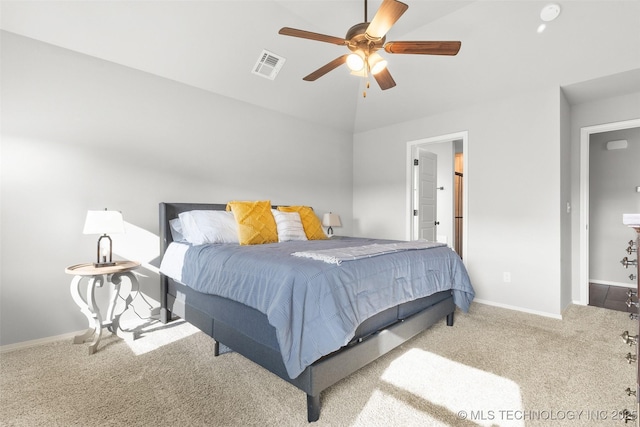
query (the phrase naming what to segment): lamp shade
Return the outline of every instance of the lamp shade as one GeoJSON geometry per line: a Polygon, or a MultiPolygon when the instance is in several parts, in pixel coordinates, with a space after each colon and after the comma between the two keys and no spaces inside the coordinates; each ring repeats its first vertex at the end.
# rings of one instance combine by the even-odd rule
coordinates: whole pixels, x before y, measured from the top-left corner
{"type": "Polygon", "coordinates": [[[368,57],[368,62],[371,73],[375,75],[382,71],[386,68],[388,62],[381,56],[377,52],[368,57]]]}
{"type": "Polygon", "coordinates": [[[347,65],[350,70],[353,71],[359,71],[363,69],[365,63],[363,57],[359,54],[354,52],[354,53],[349,54],[346,60],[347,65]]]}
{"type": "Polygon", "coordinates": [[[323,226],[330,227],[335,227],[333,226],[340,227],[341,223],[340,218],[338,214],[330,213],[325,213],[323,216],[323,220],[322,222],[323,226]]]}
{"type": "Polygon", "coordinates": [[[122,213],[118,211],[111,211],[104,209],[106,210],[88,210],[83,230],[83,234],[105,234],[124,233],[124,223],[122,213]]]}

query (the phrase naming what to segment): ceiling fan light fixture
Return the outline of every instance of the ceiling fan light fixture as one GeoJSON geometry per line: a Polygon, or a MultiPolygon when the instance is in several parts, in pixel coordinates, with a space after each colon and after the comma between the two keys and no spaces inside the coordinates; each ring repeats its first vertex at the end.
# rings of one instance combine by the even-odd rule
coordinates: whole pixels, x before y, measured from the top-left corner
{"type": "Polygon", "coordinates": [[[382,71],[387,67],[388,61],[383,58],[382,56],[377,53],[373,53],[368,59],[369,70],[375,75],[382,71]]]}
{"type": "Polygon", "coordinates": [[[354,52],[348,55],[346,61],[347,65],[350,70],[355,72],[359,71],[363,69],[365,64],[364,59],[360,54],[354,52]]]}
{"type": "Polygon", "coordinates": [[[391,54],[443,55],[450,56],[456,56],[461,46],[461,41],[396,41],[386,42],[386,36],[388,32],[409,7],[400,0],[382,0],[380,5],[373,18],[369,20],[367,16],[367,0],[364,0],[364,21],[349,28],[344,38],[336,37],[314,32],[287,27],[282,28],[277,32],[282,35],[328,43],[348,48],[351,52],[347,52],[324,65],[303,78],[304,81],[314,81],[342,65],[346,64],[352,75],[367,76],[367,89],[369,84],[369,78],[372,74],[381,90],[393,88],[396,84],[387,67],[387,61],[375,55],[379,49],[391,54]]]}

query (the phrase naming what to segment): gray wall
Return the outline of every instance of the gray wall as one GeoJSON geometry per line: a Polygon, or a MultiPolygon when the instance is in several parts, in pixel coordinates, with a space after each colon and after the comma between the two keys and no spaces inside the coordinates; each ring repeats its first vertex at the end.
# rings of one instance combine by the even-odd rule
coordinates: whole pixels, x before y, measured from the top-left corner
{"type": "MultiPolygon", "coordinates": [[[[332,211],[341,215],[343,226],[337,234],[351,234],[352,184],[352,135],[302,121],[158,77],[8,33],[1,32],[2,161],[1,208],[0,345],[76,332],[87,327],[87,321],[73,302],[68,289],[71,277],[64,273],[65,266],[94,260],[96,237],[81,235],[86,211],[106,207],[122,211],[129,231],[115,241],[117,255],[147,263],[147,267],[139,270],[142,288],[153,304],[159,297],[158,277],[154,267],[158,265],[158,203],[164,201],[225,202],[231,199],[270,199],[275,203],[310,204],[320,213],[332,211]]],[[[146,304],[136,299],[140,313],[145,314],[146,304]]]]}
{"type": "Polygon", "coordinates": [[[640,193],[635,191],[640,185],[640,128],[635,128],[595,134],[590,136],[589,161],[589,174],[590,178],[589,189],[589,248],[590,253],[589,264],[589,280],[594,283],[613,284],[628,286],[635,286],[636,281],[631,281],[628,277],[634,269],[625,269],[619,262],[625,256],[635,260],[636,254],[628,255],[625,251],[628,241],[634,238],[636,233],[622,224],[622,213],[640,213],[640,193]],[[607,151],[606,146],[607,142],[616,140],[628,140],[628,149],[607,151]]]}
{"type": "Polygon", "coordinates": [[[465,184],[469,193],[468,242],[464,258],[480,301],[557,317],[567,305],[580,299],[580,128],[640,118],[640,92],[607,97],[605,92],[595,99],[590,95],[591,89],[601,87],[597,79],[588,83],[580,83],[581,103],[572,105],[558,88],[554,88],[429,117],[354,135],[354,231],[363,235],[375,233],[384,237],[399,238],[404,236],[408,216],[404,211],[406,192],[404,155],[406,142],[469,130],[469,148],[465,155],[465,184]],[[512,283],[502,282],[502,272],[511,272],[512,283]]]}
{"type": "Polygon", "coordinates": [[[560,90],[556,87],[517,95],[509,98],[354,135],[354,230],[357,234],[393,238],[404,238],[409,217],[406,207],[406,142],[464,131],[468,131],[468,150],[465,154],[465,184],[468,190],[468,246],[465,250],[465,260],[479,301],[555,316],[561,313],[561,289],[571,285],[561,280],[561,216],[566,214],[561,189],[561,169],[569,164],[561,165],[560,90]],[[503,283],[503,272],[511,272],[512,283],[503,283]]]}

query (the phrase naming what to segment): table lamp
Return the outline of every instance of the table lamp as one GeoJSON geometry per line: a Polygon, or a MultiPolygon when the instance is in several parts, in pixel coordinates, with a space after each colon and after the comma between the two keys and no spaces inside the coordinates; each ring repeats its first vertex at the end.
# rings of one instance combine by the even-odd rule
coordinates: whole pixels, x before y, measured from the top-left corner
{"type": "Polygon", "coordinates": [[[94,267],[103,267],[112,266],[116,264],[112,259],[112,241],[108,234],[120,233],[124,233],[124,223],[122,214],[118,211],[110,211],[105,208],[104,210],[94,211],[96,210],[89,210],[86,217],[83,234],[100,234],[97,244],[97,260],[94,264],[94,267]]]}
{"type": "Polygon", "coordinates": [[[328,227],[327,231],[328,237],[332,237],[333,235],[333,226],[340,227],[341,223],[339,215],[330,212],[324,214],[322,223],[324,227],[325,226],[328,227]]]}

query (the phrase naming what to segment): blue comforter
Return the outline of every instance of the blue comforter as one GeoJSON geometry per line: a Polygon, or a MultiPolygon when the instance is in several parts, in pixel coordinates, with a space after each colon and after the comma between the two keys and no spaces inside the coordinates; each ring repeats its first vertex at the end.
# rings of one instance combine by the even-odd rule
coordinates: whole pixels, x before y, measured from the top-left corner
{"type": "Polygon", "coordinates": [[[298,241],[271,244],[244,246],[228,244],[216,244],[193,246],[187,250],[182,275],[182,282],[200,292],[221,296],[240,302],[264,313],[276,331],[284,363],[291,378],[296,378],[309,364],[347,344],[353,336],[358,325],[371,316],[393,306],[441,291],[452,290],[455,305],[466,312],[475,295],[466,270],[459,256],[448,247],[441,247],[392,253],[365,259],[343,262],[340,266],[311,259],[292,256],[294,252],[390,242],[385,240],[354,238],[342,238],[328,240],[298,241]]]}

